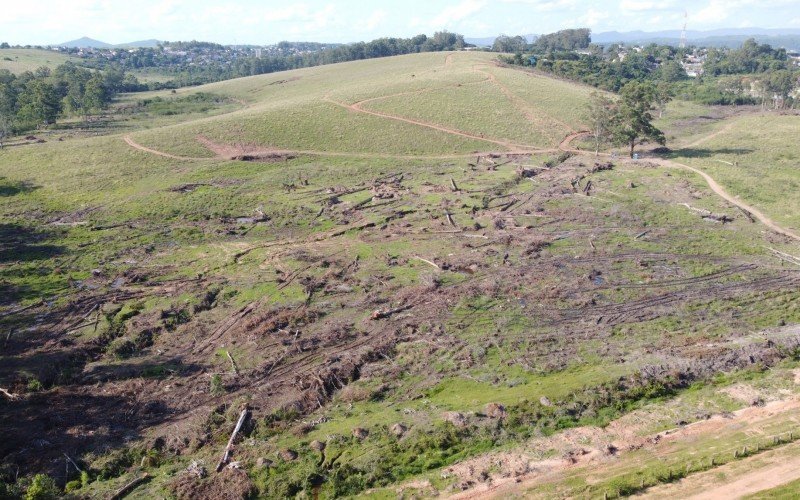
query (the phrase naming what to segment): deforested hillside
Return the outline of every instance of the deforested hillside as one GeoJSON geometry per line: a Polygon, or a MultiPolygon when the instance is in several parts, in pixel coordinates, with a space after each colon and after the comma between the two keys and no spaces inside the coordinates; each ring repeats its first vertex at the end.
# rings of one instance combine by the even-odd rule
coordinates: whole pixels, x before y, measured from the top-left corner
{"type": "Polygon", "coordinates": [[[44,473],[77,497],[179,498],[488,497],[615,497],[640,493],[682,495],[677,478],[716,488],[721,473],[739,476],[797,462],[800,319],[800,222],[797,215],[797,116],[672,102],[659,122],[670,149],[639,148],[637,160],[606,148],[597,155],[586,140],[591,88],[497,63],[492,54],[465,51],[401,56],[269,74],[179,90],[125,96],[108,115],[91,123],[71,123],[10,142],[0,153],[0,405],[2,494],[24,492],[34,474],[44,473]]]}

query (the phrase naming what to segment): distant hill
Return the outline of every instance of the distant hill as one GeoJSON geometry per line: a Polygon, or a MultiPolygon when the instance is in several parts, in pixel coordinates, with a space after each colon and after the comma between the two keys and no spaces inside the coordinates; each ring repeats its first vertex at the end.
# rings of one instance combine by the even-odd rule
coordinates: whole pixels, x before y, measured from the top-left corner
{"type": "Polygon", "coordinates": [[[77,48],[120,48],[143,47],[153,47],[158,46],[159,40],[152,39],[119,44],[116,45],[101,41],[87,37],[83,37],[78,39],[56,44],[55,45],[60,47],[77,48]]]}
{"type": "MultiPolygon", "coordinates": [[[[496,38],[497,37],[478,37],[474,38],[465,38],[465,42],[480,47],[488,47],[492,46],[496,38]]],[[[539,35],[531,34],[527,34],[529,35],[524,35],[528,42],[531,43],[537,39],[539,35]]]]}
{"type": "Polygon", "coordinates": [[[83,37],[78,39],[58,44],[57,46],[72,48],[111,48],[114,46],[108,43],[97,40],[87,37],[83,37]]]}
{"type": "MultiPolygon", "coordinates": [[[[800,50],[800,29],[727,28],[703,31],[693,30],[686,33],[688,43],[700,46],[729,47],[738,47],[749,38],[754,38],[761,43],[768,43],[775,47],[783,47],[790,49],[800,50]]],[[[642,31],[620,32],[616,31],[592,33],[592,42],[605,45],[613,43],[641,44],[654,43],[669,45],[676,45],[680,44],[681,30],[664,30],[666,31],[648,32],[642,31]]],[[[466,42],[482,47],[488,47],[492,45],[496,37],[464,38],[466,42]]],[[[536,39],[538,35],[525,35],[529,42],[536,39]]]]}
{"type": "MultiPolygon", "coordinates": [[[[768,43],[773,46],[794,49],[800,48],[800,29],[729,28],[704,31],[686,31],[687,43],[700,46],[731,47],[738,47],[747,39],[754,38],[761,43],[768,43]]],[[[681,30],[666,30],[668,31],[650,32],[637,31],[627,32],[604,32],[592,34],[592,42],[600,44],[623,43],[635,43],[639,44],[654,43],[674,45],[680,44],[681,30]]]]}
{"type": "Polygon", "coordinates": [[[120,44],[115,45],[114,47],[123,48],[132,48],[136,47],[149,48],[156,47],[161,41],[154,39],[150,39],[144,40],[120,44]]]}

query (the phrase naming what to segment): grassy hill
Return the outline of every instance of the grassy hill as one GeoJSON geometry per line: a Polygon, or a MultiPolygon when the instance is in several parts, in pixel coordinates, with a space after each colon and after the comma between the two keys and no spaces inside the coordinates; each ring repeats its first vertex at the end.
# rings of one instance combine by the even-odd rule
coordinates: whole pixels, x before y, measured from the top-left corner
{"type": "Polygon", "coordinates": [[[69,124],[0,150],[0,326],[5,333],[0,365],[0,424],[8,436],[0,445],[0,477],[13,491],[16,466],[22,478],[43,470],[82,496],[109,496],[146,473],[131,498],[362,496],[386,498],[451,494],[551,496],[616,496],[654,488],[686,475],[706,482],[733,468],[739,476],[761,469],[769,451],[794,464],[797,412],[800,305],[798,242],[736,208],[686,165],[708,173],[729,191],[790,231],[798,225],[794,193],[797,116],[727,114],[674,102],[661,122],[673,153],[636,161],[582,153],[564,139],[581,131],[588,88],[494,64],[491,54],[461,52],[376,59],[247,78],[176,91],[127,96],[103,121],[69,124]],[[214,470],[243,410],[247,416],[231,453],[238,467],[214,470]],[[64,471],[64,452],[86,472],[64,471]]]}
{"type": "MultiPolygon", "coordinates": [[[[432,53],[369,61],[361,61],[213,84],[202,88],[243,100],[247,107],[222,119],[175,126],[166,135],[155,131],[133,137],[148,146],[170,153],[183,151],[201,135],[217,142],[241,142],[256,148],[406,155],[464,154],[488,149],[509,150],[519,145],[541,148],[554,148],[562,138],[580,126],[580,117],[590,90],[539,77],[527,76],[514,70],[496,67],[491,63],[493,55],[483,53],[465,53],[450,55],[432,53]],[[459,136],[419,125],[368,114],[364,111],[385,113],[462,132],[472,137],[459,136]],[[506,95],[509,89],[525,86],[526,91],[511,101],[506,95]],[[525,116],[535,115],[541,123],[530,123],[525,116]],[[362,111],[349,109],[356,104],[362,111]]],[[[192,154],[203,154],[193,147],[192,154]]]]}
{"type": "Polygon", "coordinates": [[[6,69],[17,75],[25,71],[33,71],[42,66],[53,68],[70,60],[78,62],[79,58],[72,57],[55,51],[35,49],[0,49],[0,69],[6,69]]]}

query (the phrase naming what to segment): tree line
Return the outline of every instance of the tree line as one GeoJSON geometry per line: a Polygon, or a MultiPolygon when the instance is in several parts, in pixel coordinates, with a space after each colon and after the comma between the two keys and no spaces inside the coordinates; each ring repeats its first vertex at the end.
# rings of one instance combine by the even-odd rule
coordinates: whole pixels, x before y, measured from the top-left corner
{"type": "Polygon", "coordinates": [[[67,62],[53,69],[42,67],[33,72],[29,71],[16,75],[7,70],[0,70],[0,140],[11,135],[53,124],[61,116],[82,116],[86,118],[106,107],[116,94],[138,84],[134,78],[117,69],[103,72],[89,70],[78,66],[71,62],[67,62]]]}
{"type": "Polygon", "coordinates": [[[201,42],[171,42],[167,51],[165,46],[138,49],[134,53],[120,52],[115,56],[86,59],[84,65],[103,70],[114,68],[125,70],[152,69],[171,77],[169,81],[141,84],[139,90],[154,90],[203,84],[230,79],[342,62],[425,52],[460,50],[466,46],[463,35],[442,30],[430,37],[422,34],[409,38],[381,38],[366,42],[360,42],[335,46],[300,42],[282,42],[269,50],[265,49],[266,54],[258,56],[249,51],[248,56],[215,44],[205,44],[201,42]],[[201,64],[192,58],[176,54],[175,50],[191,50],[201,48],[211,52],[201,64]]]}
{"type": "Polygon", "coordinates": [[[758,104],[780,108],[796,106],[792,97],[799,84],[800,72],[794,65],[784,49],[776,49],[767,44],[759,44],[753,39],[747,40],[739,49],[700,49],[695,47],[681,48],[654,44],[632,48],[614,44],[604,47],[592,44],[589,30],[564,30],[553,34],[542,36],[532,44],[524,43],[523,37],[499,37],[492,50],[514,54],[500,57],[505,63],[533,67],[560,77],[584,83],[607,91],[618,92],[630,82],[651,82],[658,87],[670,87],[674,95],[705,104],[735,105],[758,104]],[[681,62],[693,59],[702,59],[702,74],[690,80],[681,62]]]}

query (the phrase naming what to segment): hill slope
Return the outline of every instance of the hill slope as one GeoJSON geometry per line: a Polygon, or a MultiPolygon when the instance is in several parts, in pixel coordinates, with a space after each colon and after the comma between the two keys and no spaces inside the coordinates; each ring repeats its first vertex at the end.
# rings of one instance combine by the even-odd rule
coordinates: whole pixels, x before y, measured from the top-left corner
{"type": "Polygon", "coordinates": [[[33,71],[42,66],[53,68],[70,60],[76,61],[80,60],[55,51],[35,49],[0,49],[0,69],[6,69],[17,75],[25,71],[33,71]]]}
{"type": "Polygon", "coordinates": [[[138,142],[170,153],[203,154],[196,137],[201,136],[220,143],[244,142],[251,151],[276,149],[394,155],[421,155],[464,154],[479,150],[554,149],[563,137],[581,128],[581,117],[590,89],[493,65],[491,54],[463,53],[452,55],[429,53],[299,70],[271,76],[246,78],[202,87],[206,91],[224,93],[247,103],[247,107],[236,113],[217,119],[173,127],[165,134],[155,131],[133,135],[138,142]],[[536,122],[530,125],[529,118],[536,116],[536,122]],[[510,92],[521,91],[511,99],[510,92]]]}
{"type": "Polygon", "coordinates": [[[444,495],[516,480],[533,495],[610,496],[672,480],[675,469],[691,474],[737,459],[741,446],[782,447],[797,411],[795,377],[800,301],[797,242],[736,208],[748,202],[786,227],[797,222],[779,211],[793,206],[790,158],[798,116],[781,116],[767,143],[747,131],[773,118],[756,114],[712,120],[713,110],[671,106],[662,124],[675,147],[672,159],[614,160],[576,151],[588,88],[495,65],[489,54],[461,53],[395,57],[279,73],[130,98],[111,121],[44,132],[45,142],[19,141],[0,151],[0,325],[7,334],[0,362],[0,423],[7,436],[0,445],[0,461],[21,476],[44,470],[63,483],[79,475],[63,468],[65,452],[89,475],[76,493],[105,498],[137,478],[132,495],[200,498],[374,495],[380,497],[444,495]],[[710,419],[704,435],[663,430],[749,407],[757,397],[783,409],[775,414],[736,413],[743,420],[710,419]],[[678,163],[702,169],[738,154],[743,167],[712,171],[727,181],[712,191],[706,179],[678,163]],[[760,170],[761,183],[739,182],[750,163],[780,157],[779,170],[760,170]],[[239,418],[244,419],[230,456],[214,472],[239,418]],[[751,422],[754,433],[742,433],[739,422],[751,422]]]}

